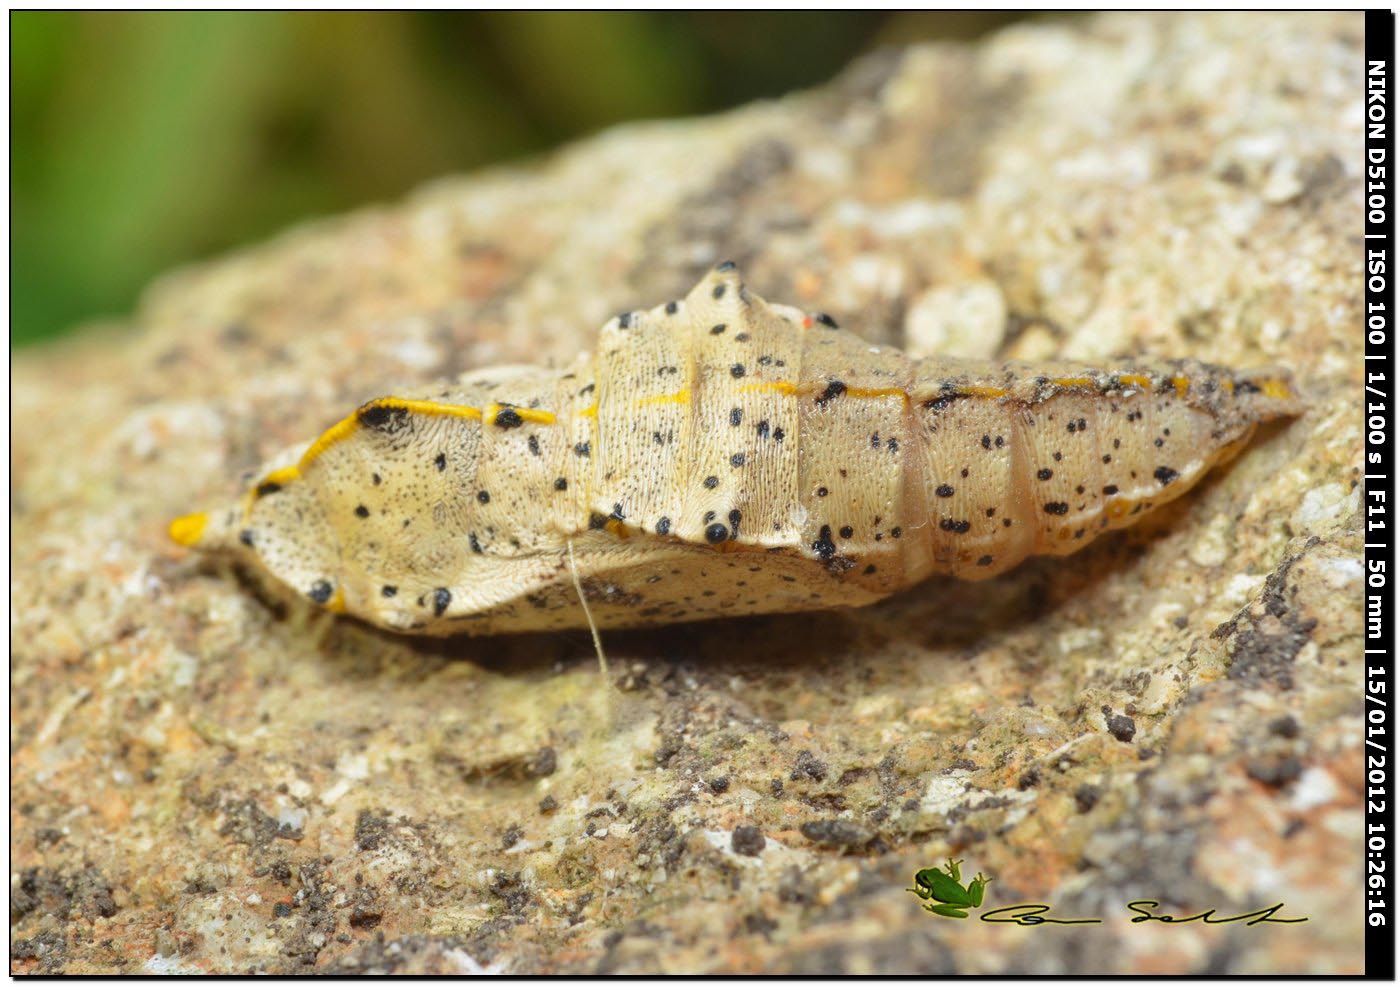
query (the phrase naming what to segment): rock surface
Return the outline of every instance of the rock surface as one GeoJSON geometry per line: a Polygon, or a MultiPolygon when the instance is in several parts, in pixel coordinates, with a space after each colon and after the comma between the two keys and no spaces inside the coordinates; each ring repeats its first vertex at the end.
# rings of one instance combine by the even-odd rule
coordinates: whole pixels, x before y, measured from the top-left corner
{"type": "Polygon", "coordinates": [[[1360,379],[1361,15],[1130,16],[1012,29],[973,47],[922,47],[868,57],[823,90],[705,120],[627,127],[534,166],[445,181],[399,205],[326,222],[156,284],[128,327],[15,358],[12,507],[12,970],[19,972],[1034,972],[1355,973],[1362,970],[1360,379]],[[1263,434],[1238,461],[1140,530],[977,586],[936,580],[872,609],[607,635],[613,688],[601,680],[586,635],[418,643],[268,600],[230,572],[166,542],[168,517],[226,496],[265,454],[320,430],[359,401],[481,364],[569,359],[612,313],[673,297],[723,258],[735,258],[764,297],[826,309],[867,337],[917,350],[1034,358],[1139,353],[1291,367],[1307,389],[1308,414],[1263,434]],[[953,921],[924,912],[906,886],[951,853],[992,877],[985,908],[1035,900],[1102,925],[1054,929],[953,921]],[[1178,914],[1283,907],[1303,925],[1132,925],[1126,903],[1138,897],[1178,914]]]}

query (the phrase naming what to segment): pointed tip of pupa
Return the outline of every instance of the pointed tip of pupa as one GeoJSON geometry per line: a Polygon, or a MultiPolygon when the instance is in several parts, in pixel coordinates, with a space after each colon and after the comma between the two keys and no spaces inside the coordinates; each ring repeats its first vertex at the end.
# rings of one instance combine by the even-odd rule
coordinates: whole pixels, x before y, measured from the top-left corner
{"type": "Polygon", "coordinates": [[[196,547],[204,536],[209,520],[208,513],[199,512],[184,515],[175,518],[168,524],[167,533],[171,540],[184,547],[196,547]]]}

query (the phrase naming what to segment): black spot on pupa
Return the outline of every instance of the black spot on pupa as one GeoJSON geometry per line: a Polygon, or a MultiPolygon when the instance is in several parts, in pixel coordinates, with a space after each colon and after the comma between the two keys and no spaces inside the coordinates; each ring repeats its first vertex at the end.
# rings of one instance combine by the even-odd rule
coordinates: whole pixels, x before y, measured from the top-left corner
{"type": "Polygon", "coordinates": [[[1057,462],[1061,462],[1063,457],[1061,451],[1057,451],[1052,454],[1052,458],[1057,462]]]}
{"type": "Polygon", "coordinates": [[[735,262],[731,260],[727,260],[718,264],[714,269],[718,272],[728,272],[736,270],[737,266],[735,262]]]}
{"type": "Polygon", "coordinates": [[[254,532],[250,529],[244,529],[239,532],[238,539],[244,545],[250,548],[254,547],[254,532]]]}
{"type": "Polygon", "coordinates": [[[1164,445],[1164,440],[1159,437],[1154,440],[1154,446],[1159,448],[1164,445]]]}
{"type": "Polygon", "coordinates": [[[721,299],[724,295],[728,286],[724,284],[719,284],[713,289],[712,294],[713,298],[717,299],[721,299]]]}
{"type": "Polygon", "coordinates": [[[671,521],[669,517],[663,516],[656,521],[655,530],[657,534],[664,536],[669,534],[671,526],[671,521]]]}
{"type": "Polygon", "coordinates": [[[743,414],[742,409],[738,407],[735,407],[730,410],[729,421],[731,426],[738,426],[741,424],[743,414]]]}
{"type": "Polygon", "coordinates": [[[839,535],[844,539],[850,539],[854,533],[853,527],[848,525],[840,528],[839,535]]]}
{"type": "Polygon", "coordinates": [[[897,439],[891,438],[886,441],[886,447],[890,453],[894,454],[898,452],[899,445],[897,439]]]}
{"type": "Polygon", "coordinates": [[[1050,480],[1053,476],[1053,471],[1048,468],[1041,468],[1037,473],[1037,478],[1043,481],[1050,480]]]}
{"type": "Polygon", "coordinates": [[[770,426],[768,420],[760,420],[756,426],[756,433],[760,439],[767,439],[770,434],[770,426]]]}
{"type": "Polygon", "coordinates": [[[897,526],[893,528],[890,532],[891,537],[895,539],[899,539],[902,535],[902,528],[897,526]]]}
{"type": "Polygon", "coordinates": [[[737,533],[737,528],[742,518],[741,510],[736,509],[729,510],[728,519],[732,529],[737,533]]]}
{"type": "Polygon", "coordinates": [[[566,477],[559,477],[554,480],[553,486],[556,491],[563,491],[567,490],[568,484],[566,477]]]}
{"type": "Polygon", "coordinates": [[[391,598],[396,596],[398,590],[396,586],[386,584],[381,587],[381,595],[385,598],[391,598]]]}
{"type": "Polygon", "coordinates": [[[991,449],[992,445],[991,435],[984,434],[981,439],[981,444],[984,449],[991,449]]]}
{"type": "Polygon", "coordinates": [[[993,562],[993,556],[989,555],[983,555],[977,560],[976,565],[983,567],[990,566],[993,562]]]}
{"type": "Polygon", "coordinates": [[[737,468],[741,467],[745,464],[746,458],[745,453],[741,452],[732,455],[730,459],[730,463],[732,467],[737,468]]]}
{"type": "Polygon", "coordinates": [[[433,607],[434,615],[440,617],[447,609],[451,602],[452,597],[450,591],[445,588],[440,587],[434,590],[433,597],[433,607]]]}
{"type": "Polygon", "coordinates": [[[1178,477],[1179,473],[1175,470],[1166,466],[1159,466],[1153,473],[1154,478],[1162,485],[1165,486],[1169,484],[1178,477]]]}
{"type": "Polygon", "coordinates": [[[745,376],[746,369],[743,363],[736,363],[731,366],[730,370],[731,376],[737,379],[745,376]]]}
{"type": "Polygon", "coordinates": [[[629,311],[618,316],[617,316],[619,327],[626,329],[630,327],[632,319],[632,315],[629,311]]]}
{"type": "Polygon", "coordinates": [[[471,551],[476,554],[482,554],[483,550],[477,535],[475,532],[469,532],[469,546],[471,551]]]}
{"type": "Polygon", "coordinates": [[[527,446],[530,453],[535,456],[539,456],[541,453],[540,447],[537,435],[532,434],[528,437],[527,446]]]}
{"type": "Polygon", "coordinates": [[[574,447],[575,455],[581,457],[589,457],[591,454],[591,443],[586,441],[577,443],[574,447]]]}
{"type": "Polygon", "coordinates": [[[721,324],[717,324],[711,327],[710,332],[711,335],[718,335],[722,334],[726,331],[727,325],[722,323],[721,324]]]}
{"type": "Polygon", "coordinates": [[[781,443],[785,436],[785,431],[780,427],[774,429],[772,435],[774,441],[781,443]]]}
{"type": "Polygon", "coordinates": [[[625,516],[621,503],[614,503],[613,508],[610,514],[610,519],[620,521],[625,520],[625,516]]]}
{"type": "Polygon", "coordinates": [[[439,453],[434,460],[434,464],[438,471],[444,471],[446,467],[446,460],[445,453],[439,453]]]}
{"type": "Polygon", "coordinates": [[[485,504],[489,503],[491,499],[489,492],[485,490],[482,490],[477,493],[477,498],[480,503],[485,504]]]}
{"type": "Polygon", "coordinates": [[[325,604],[329,602],[333,595],[334,591],[332,584],[326,580],[317,580],[306,593],[313,601],[319,604],[325,604]]]}
{"type": "Polygon", "coordinates": [[[370,514],[369,510],[365,505],[361,504],[356,506],[354,512],[356,516],[362,519],[367,518],[370,514]]]}
{"type": "Polygon", "coordinates": [[[827,487],[823,486],[822,487],[818,487],[814,494],[818,497],[826,497],[829,492],[827,487]]]}
{"type": "Polygon", "coordinates": [[[382,481],[381,476],[377,473],[372,473],[372,481],[373,485],[377,486],[381,485],[382,481]]]}
{"type": "Polygon", "coordinates": [[[255,490],[255,497],[260,498],[280,491],[282,488],[281,484],[274,482],[268,481],[259,484],[255,490]]]}
{"type": "Polygon", "coordinates": [[[811,543],[811,548],[814,554],[823,561],[829,561],[836,554],[836,547],[831,538],[831,528],[827,525],[823,525],[820,530],[818,539],[811,543]]]}
{"type": "Polygon", "coordinates": [[[405,408],[388,406],[372,403],[361,407],[357,413],[357,420],[363,426],[377,430],[394,430],[404,421],[408,413],[405,408]]]}
{"type": "Polygon", "coordinates": [[[940,521],[940,528],[946,531],[960,534],[968,532],[971,526],[969,521],[945,518],[940,521]]]}
{"type": "Polygon", "coordinates": [[[666,304],[665,309],[666,314],[671,315],[675,314],[678,309],[678,302],[673,300],[666,304]]]}
{"type": "Polygon", "coordinates": [[[601,514],[594,512],[590,514],[588,526],[590,530],[602,530],[606,528],[608,518],[601,514]]]}
{"type": "Polygon", "coordinates": [[[709,524],[716,516],[716,512],[712,510],[705,512],[702,521],[705,524],[709,524]]]}
{"type": "Polygon", "coordinates": [[[935,492],[938,497],[947,498],[955,495],[955,489],[951,485],[945,484],[941,484],[936,488],[935,492]]]}
{"type": "Polygon", "coordinates": [[[815,402],[817,406],[823,407],[830,401],[844,393],[847,389],[846,385],[842,381],[836,380],[832,380],[828,384],[824,391],[816,397],[815,402]]]}
{"type": "Polygon", "coordinates": [[[506,407],[498,410],[494,417],[493,422],[496,427],[503,429],[511,429],[519,427],[524,423],[522,418],[519,413],[512,408],[506,407]]]}
{"type": "Polygon", "coordinates": [[[713,489],[717,487],[719,482],[718,477],[714,475],[709,475],[703,481],[704,488],[713,489]]]}
{"type": "Polygon", "coordinates": [[[814,321],[827,327],[833,329],[839,328],[838,324],[829,314],[822,312],[818,312],[813,315],[814,321]]]}
{"type": "Polygon", "coordinates": [[[1117,494],[1119,490],[1117,486],[1113,484],[1103,486],[1102,491],[1105,496],[1111,496],[1117,494]]]}
{"type": "Polygon", "coordinates": [[[1069,507],[1068,503],[1064,502],[1049,502],[1044,505],[1044,511],[1049,514],[1056,515],[1063,515],[1068,513],[1069,507]]]}
{"type": "Polygon", "coordinates": [[[729,530],[724,524],[714,523],[708,526],[705,530],[705,539],[711,544],[717,544],[726,541],[729,537],[729,530]]]}
{"type": "Polygon", "coordinates": [[[735,341],[740,343],[747,342],[750,337],[746,332],[740,332],[735,335],[735,341]]]}
{"type": "Polygon", "coordinates": [[[1111,463],[1113,457],[1109,454],[1104,454],[1102,457],[1102,462],[1105,464],[1111,463]]]}

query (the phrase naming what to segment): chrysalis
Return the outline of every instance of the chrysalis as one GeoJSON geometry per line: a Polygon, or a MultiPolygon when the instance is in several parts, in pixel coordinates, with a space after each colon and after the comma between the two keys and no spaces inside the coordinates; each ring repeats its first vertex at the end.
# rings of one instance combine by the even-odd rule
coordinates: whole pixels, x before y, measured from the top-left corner
{"type": "Polygon", "coordinates": [[[562,371],[527,369],[476,372],[416,396],[372,399],[310,443],[278,458],[231,507],[176,519],[169,533],[180,544],[235,552],[321,605],[400,632],[481,634],[585,626],[580,587],[600,627],[650,625],[725,616],[868,604],[936,573],[974,579],[997,575],[1032,554],[1067,554],[1186,492],[1211,467],[1238,452],[1260,421],[1298,413],[1301,406],[1286,374],[1236,372],[1188,360],[1098,368],[910,358],[842,331],[830,317],[764,301],[747,290],[733,264],[712,270],[684,300],[614,318],[601,329],[596,350],[562,371]]]}

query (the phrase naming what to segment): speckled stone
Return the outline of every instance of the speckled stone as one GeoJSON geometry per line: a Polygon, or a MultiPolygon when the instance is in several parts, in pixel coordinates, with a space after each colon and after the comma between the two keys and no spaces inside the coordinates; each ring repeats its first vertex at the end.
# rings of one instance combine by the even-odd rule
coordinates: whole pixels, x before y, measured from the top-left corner
{"type": "Polygon", "coordinates": [[[1361,971],[1361,645],[1359,177],[1363,23],[1360,14],[1116,16],[1014,28],[973,47],[933,46],[873,55],[821,90],[707,119],[619,128],[528,168],[442,181],[400,204],[324,222],[155,284],[129,323],[17,356],[13,370],[11,968],[17,972],[411,972],[1356,973],[1361,971]],[[420,643],[313,613],[167,542],[168,517],[227,495],[267,452],[316,433],[359,401],[482,364],[569,359],[612,313],[674,297],[722,258],[735,258],[765,297],[818,307],[877,342],[984,345],[976,327],[1003,310],[995,354],[1097,356],[1123,352],[1291,367],[1307,390],[1308,414],[1265,432],[1235,464],[1137,529],[1064,560],[1035,562],[989,584],[929,583],[868,610],[607,634],[613,688],[601,679],[585,634],[420,643]],[[993,878],[985,907],[1030,900],[1106,923],[1051,932],[928,915],[904,888],[951,853],[993,878]],[[1144,896],[1180,913],[1285,905],[1302,925],[1131,925],[1125,902],[1144,896]]]}

